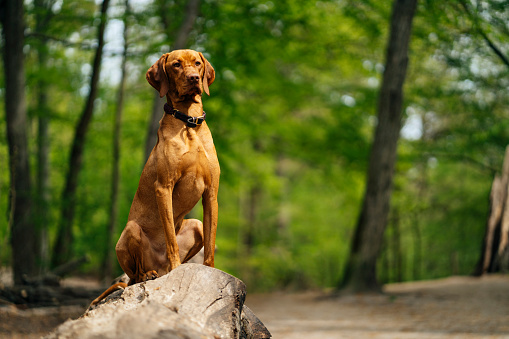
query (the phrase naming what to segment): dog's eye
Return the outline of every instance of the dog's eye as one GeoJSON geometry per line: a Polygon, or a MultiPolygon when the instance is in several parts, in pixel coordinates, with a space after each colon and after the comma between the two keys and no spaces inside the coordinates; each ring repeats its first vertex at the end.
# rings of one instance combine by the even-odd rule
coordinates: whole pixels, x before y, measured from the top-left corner
{"type": "Polygon", "coordinates": [[[201,62],[197,61],[195,63],[196,66],[200,66],[201,64],[201,62]]]}
{"type": "Polygon", "coordinates": [[[178,62],[177,62],[173,64],[173,67],[178,68],[182,65],[178,62]]]}

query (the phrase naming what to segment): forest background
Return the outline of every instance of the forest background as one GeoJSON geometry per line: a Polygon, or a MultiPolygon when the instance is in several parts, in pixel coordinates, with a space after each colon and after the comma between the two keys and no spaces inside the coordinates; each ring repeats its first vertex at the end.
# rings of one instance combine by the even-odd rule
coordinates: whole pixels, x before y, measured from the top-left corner
{"type": "MultiPolygon", "coordinates": [[[[369,154],[377,121],[377,107],[392,5],[390,1],[264,1],[160,0],[148,1],[25,0],[23,55],[26,81],[27,134],[33,207],[31,222],[37,243],[37,265],[41,271],[86,255],[90,259],[80,272],[105,278],[122,273],[114,257],[114,246],[124,226],[148,150],[155,143],[153,123],[163,115],[162,103],[145,79],[145,71],[163,54],[182,46],[203,52],[216,70],[216,79],[203,103],[221,166],[216,266],[240,278],[253,290],[335,287],[341,281],[365,190],[369,154]],[[83,136],[83,155],[75,160],[76,140],[94,84],[97,75],[97,92],[88,105],[91,111],[83,136]],[[69,193],[71,167],[77,167],[74,195],[69,193]],[[99,34],[104,23],[104,46],[99,34]],[[100,75],[95,71],[99,54],[100,75]]],[[[472,273],[480,258],[489,210],[490,189],[495,173],[501,169],[509,132],[509,62],[509,7],[506,1],[427,1],[419,2],[413,25],[403,108],[403,126],[401,130],[389,220],[377,266],[380,283],[424,279],[472,273]]],[[[5,106],[0,108],[0,258],[2,266],[12,265],[9,155],[6,128],[5,106]]],[[[5,105],[5,69],[0,76],[0,105],[5,105]]],[[[201,204],[190,214],[201,219],[201,204]]],[[[10,52],[2,45],[2,55],[10,52]]]]}

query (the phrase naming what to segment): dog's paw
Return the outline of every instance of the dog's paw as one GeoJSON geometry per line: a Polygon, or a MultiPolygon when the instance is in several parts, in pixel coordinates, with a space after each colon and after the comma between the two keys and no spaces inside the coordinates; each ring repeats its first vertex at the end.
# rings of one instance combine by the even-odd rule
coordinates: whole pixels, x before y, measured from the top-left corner
{"type": "Polygon", "coordinates": [[[159,276],[156,271],[153,270],[146,273],[145,274],[143,278],[143,281],[153,280],[159,277],[159,276]]]}

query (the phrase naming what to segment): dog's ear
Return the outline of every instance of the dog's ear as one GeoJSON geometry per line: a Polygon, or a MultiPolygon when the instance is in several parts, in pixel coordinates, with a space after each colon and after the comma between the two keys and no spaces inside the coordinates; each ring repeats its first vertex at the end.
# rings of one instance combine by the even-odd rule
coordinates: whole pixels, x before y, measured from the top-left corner
{"type": "Polygon", "coordinates": [[[211,64],[208,61],[203,55],[201,52],[199,54],[201,58],[204,65],[204,71],[202,80],[203,86],[203,88],[206,94],[210,96],[209,87],[213,82],[215,78],[215,71],[211,64]]]}
{"type": "Polygon", "coordinates": [[[168,77],[165,68],[166,61],[168,56],[168,53],[162,56],[159,60],[150,67],[146,74],[146,78],[150,85],[158,91],[161,98],[167,94],[170,86],[168,77]]]}

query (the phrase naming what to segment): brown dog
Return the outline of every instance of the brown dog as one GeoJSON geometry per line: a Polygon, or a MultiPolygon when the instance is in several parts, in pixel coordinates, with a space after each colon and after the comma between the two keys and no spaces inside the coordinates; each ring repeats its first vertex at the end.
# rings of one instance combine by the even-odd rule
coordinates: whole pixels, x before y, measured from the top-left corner
{"type": "MultiPolygon", "coordinates": [[[[120,237],[116,246],[117,257],[120,265],[129,278],[129,285],[152,279],[165,274],[190,259],[204,247],[204,265],[214,267],[214,255],[218,213],[217,197],[219,182],[220,170],[216,152],[210,131],[205,122],[201,97],[203,89],[209,95],[209,87],[215,79],[215,71],[202,54],[191,50],[177,50],[163,55],[146,73],[147,80],[159,93],[161,97],[166,96],[165,114],[161,120],[158,132],[158,142],[152,151],[141,175],[138,188],[131,206],[127,224],[120,237]],[[183,219],[198,202],[201,197],[203,208],[203,224],[197,219],[183,219]]],[[[92,303],[95,304],[118,287],[126,285],[121,283],[111,287],[92,303]]]]}

